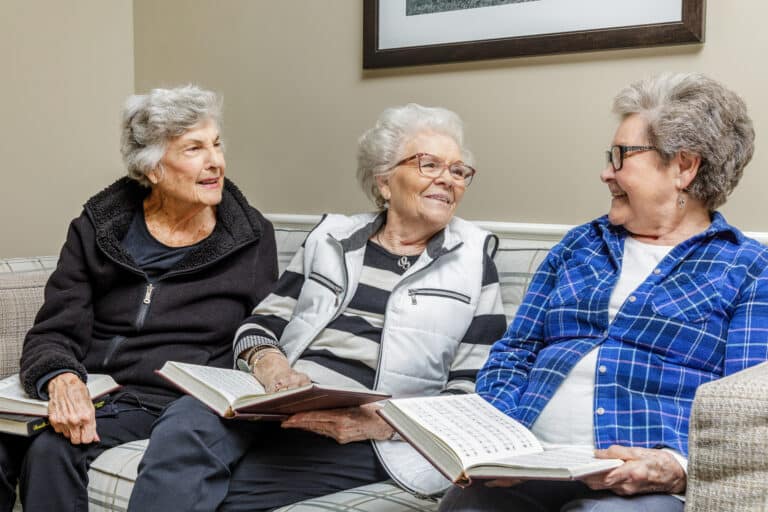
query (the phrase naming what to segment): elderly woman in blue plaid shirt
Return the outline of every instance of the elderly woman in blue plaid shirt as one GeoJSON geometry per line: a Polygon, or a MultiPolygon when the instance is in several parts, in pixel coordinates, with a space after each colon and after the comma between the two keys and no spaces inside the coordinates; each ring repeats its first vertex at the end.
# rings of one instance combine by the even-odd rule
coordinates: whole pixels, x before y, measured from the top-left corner
{"type": "Polygon", "coordinates": [[[730,225],[717,210],[739,181],[753,153],[754,132],[743,100],[717,82],[698,74],[665,74],[629,85],[616,96],[613,109],[621,118],[600,177],[612,195],[608,215],[573,229],[554,247],[534,277],[525,300],[504,337],[496,343],[477,381],[477,391],[496,407],[530,427],[546,446],[577,445],[596,452],[597,457],[624,459],[622,466],[577,482],[558,482],[497,480],[463,490],[452,488],[441,503],[441,510],[570,511],[682,511],[686,480],[688,422],[696,387],[768,359],[768,249],[730,225]]]}

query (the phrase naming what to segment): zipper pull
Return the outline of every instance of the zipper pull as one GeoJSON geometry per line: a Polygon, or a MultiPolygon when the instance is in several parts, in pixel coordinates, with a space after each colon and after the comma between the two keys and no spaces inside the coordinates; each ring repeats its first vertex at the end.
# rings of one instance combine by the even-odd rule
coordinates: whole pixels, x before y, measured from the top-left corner
{"type": "Polygon", "coordinates": [[[153,291],[154,287],[152,283],[148,283],[146,288],[145,295],[143,300],[143,304],[149,305],[151,302],[151,298],[153,291]]]}
{"type": "Polygon", "coordinates": [[[416,292],[415,290],[409,288],[408,293],[411,298],[412,305],[417,305],[416,292]]]}
{"type": "Polygon", "coordinates": [[[340,295],[342,290],[341,289],[337,289],[335,293],[335,307],[338,307],[340,302],[340,295]]]}

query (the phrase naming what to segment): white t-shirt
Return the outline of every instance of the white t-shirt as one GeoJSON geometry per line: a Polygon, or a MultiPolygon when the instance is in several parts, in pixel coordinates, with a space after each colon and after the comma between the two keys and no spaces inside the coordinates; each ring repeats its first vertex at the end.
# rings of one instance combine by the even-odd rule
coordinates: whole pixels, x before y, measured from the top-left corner
{"type": "MultiPolygon", "coordinates": [[[[532,431],[542,442],[545,448],[553,448],[566,445],[594,448],[594,436],[593,419],[595,375],[597,367],[598,346],[582,358],[565,378],[532,427],[532,431]]],[[[644,280],[673,247],[647,244],[640,242],[628,236],[625,241],[623,260],[619,279],[609,299],[609,321],[612,322],[625,300],[644,280]]]]}

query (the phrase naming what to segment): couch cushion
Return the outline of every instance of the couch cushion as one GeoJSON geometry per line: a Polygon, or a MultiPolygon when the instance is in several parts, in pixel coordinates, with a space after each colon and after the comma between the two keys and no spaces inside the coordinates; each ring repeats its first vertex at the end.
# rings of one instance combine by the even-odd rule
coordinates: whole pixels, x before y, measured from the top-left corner
{"type": "Polygon", "coordinates": [[[26,333],[32,325],[34,318],[42,304],[43,298],[43,289],[51,271],[38,265],[39,260],[0,260],[0,378],[18,372],[21,349],[26,333]]]}
{"type": "Polygon", "coordinates": [[[115,447],[104,452],[92,462],[89,473],[89,482],[88,491],[90,512],[113,511],[126,511],[131,491],[137,475],[139,463],[149,440],[138,440],[115,447]]]}
{"type": "Polygon", "coordinates": [[[499,275],[504,310],[507,321],[511,322],[525,295],[533,275],[547,254],[554,242],[547,242],[529,241],[509,239],[502,239],[494,259],[499,275]]]}
{"type": "Polygon", "coordinates": [[[304,501],[278,509],[279,512],[299,512],[323,510],[327,511],[362,512],[401,512],[424,511],[436,511],[438,504],[436,500],[418,498],[401,489],[392,482],[388,481],[360,487],[304,501]]]}

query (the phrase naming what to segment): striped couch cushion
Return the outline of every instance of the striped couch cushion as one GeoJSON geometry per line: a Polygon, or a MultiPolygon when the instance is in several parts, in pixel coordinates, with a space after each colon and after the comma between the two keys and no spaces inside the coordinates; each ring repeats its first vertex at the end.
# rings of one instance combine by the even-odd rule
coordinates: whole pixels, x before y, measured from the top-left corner
{"type": "Polygon", "coordinates": [[[89,472],[89,484],[88,488],[90,512],[115,511],[126,511],[132,488],[137,475],[139,463],[149,440],[139,440],[121,445],[106,451],[92,462],[89,472]]]}
{"type": "Polygon", "coordinates": [[[396,486],[392,481],[387,481],[356,488],[305,501],[277,509],[280,512],[299,512],[323,510],[327,511],[362,512],[401,512],[424,511],[437,511],[438,500],[418,498],[396,486]]]}

